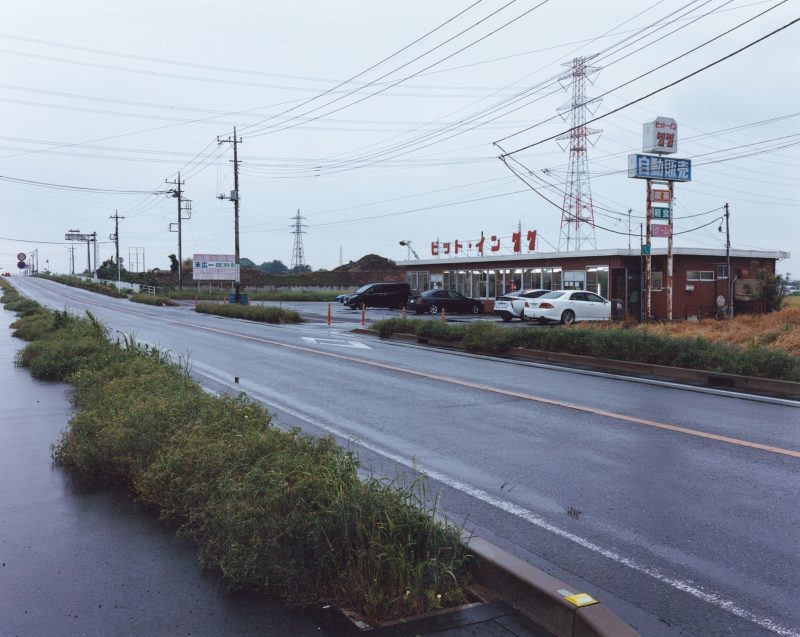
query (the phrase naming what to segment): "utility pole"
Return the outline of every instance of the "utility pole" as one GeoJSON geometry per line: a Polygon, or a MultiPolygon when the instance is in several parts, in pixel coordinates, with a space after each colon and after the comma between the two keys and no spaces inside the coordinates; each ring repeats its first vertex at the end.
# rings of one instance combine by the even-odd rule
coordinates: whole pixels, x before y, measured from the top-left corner
{"type": "Polygon", "coordinates": [[[73,244],[68,247],[68,251],[70,252],[70,274],[73,275],[75,274],[75,253],[74,255],[75,248],[74,244],[73,244]]]}
{"type": "Polygon", "coordinates": [[[238,144],[242,143],[242,139],[236,137],[236,127],[233,128],[233,136],[223,140],[217,137],[218,144],[229,143],[233,144],[234,189],[227,198],[222,194],[218,195],[218,199],[227,199],[233,201],[234,205],[235,256],[235,262],[237,266],[235,285],[235,300],[237,304],[240,302],[240,292],[241,288],[240,275],[240,255],[239,232],[239,204],[240,200],[239,193],[238,164],[238,144]]]}
{"type": "Polygon", "coordinates": [[[729,208],[729,204],[726,202],[724,206],[725,211],[726,231],[726,253],[727,275],[728,288],[727,303],[731,309],[730,312],[730,316],[733,317],[733,292],[732,283],[733,285],[730,260],[730,236],[729,219],[730,215],[729,208]]]}
{"type": "Polygon", "coordinates": [[[191,215],[191,202],[182,198],[182,186],[185,182],[181,181],[179,172],[176,180],[172,182],[165,180],[165,183],[176,186],[170,192],[172,197],[177,198],[177,223],[169,223],[169,231],[178,233],[178,286],[180,291],[182,288],[182,219],[189,219],[191,215]]]}
{"type": "Polygon", "coordinates": [[[115,220],[115,231],[109,238],[115,242],[116,261],[118,272],[118,282],[121,281],[121,268],[119,252],[119,219],[125,219],[124,215],[123,217],[118,215],[118,210],[115,210],[115,215],[108,217],[115,220]]]}

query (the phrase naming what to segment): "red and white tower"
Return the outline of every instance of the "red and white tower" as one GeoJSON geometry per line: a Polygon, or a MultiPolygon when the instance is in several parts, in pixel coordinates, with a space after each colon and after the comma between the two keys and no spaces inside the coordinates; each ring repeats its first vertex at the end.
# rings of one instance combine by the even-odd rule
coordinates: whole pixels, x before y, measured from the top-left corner
{"type": "Polygon", "coordinates": [[[601,99],[586,98],[585,91],[587,79],[599,71],[600,67],[589,66],[588,62],[595,56],[574,58],[572,62],[564,65],[571,69],[558,79],[566,86],[572,85],[572,99],[558,110],[571,122],[571,130],[557,138],[563,149],[569,149],[569,167],[563,200],[559,244],[559,251],[566,251],[596,248],[595,230],[587,151],[591,138],[600,134],[603,130],[586,128],[587,112],[593,112],[601,99]]]}

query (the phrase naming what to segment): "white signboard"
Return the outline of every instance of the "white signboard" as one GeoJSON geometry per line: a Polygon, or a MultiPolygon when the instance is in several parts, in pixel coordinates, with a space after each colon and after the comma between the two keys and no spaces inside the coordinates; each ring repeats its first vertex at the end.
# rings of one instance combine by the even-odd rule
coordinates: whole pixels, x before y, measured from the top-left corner
{"type": "Polygon", "coordinates": [[[643,153],[668,154],[676,153],[678,149],[678,128],[677,123],[674,119],[659,116],[654,121],[643,124],[643,153]]]}
{"type": "Polygon", "coordinates": [[[239,281],[239,267],[235,262],[235,255],[208,254],[193,254],[193,280],[202,280],[239,281]]]}

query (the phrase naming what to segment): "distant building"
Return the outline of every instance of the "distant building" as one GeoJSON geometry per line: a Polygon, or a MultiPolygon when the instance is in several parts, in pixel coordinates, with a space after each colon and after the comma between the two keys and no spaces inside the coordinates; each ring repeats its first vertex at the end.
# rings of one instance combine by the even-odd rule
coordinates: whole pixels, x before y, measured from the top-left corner
{"type": "MultiPolygon", "coordinates": [[[[460,292],[465,295],[490,301],[506,293],[523,288],[568,289],[585,289],[593,291],[615,302],[615,307],[637,317],[640,310],[641,260],[637,250],[619,249],[602,250],[461,257],[448,257],[398,262],[412,288],[420,291],[439,287],[460,292]]],[[[673,318],[684,318],[711,313],[716,309],[718,296],[728,296],[728,274],[725,250],[674,248],[673,253],[673,318]]],[[[746,283],[755,279],[760,270],[776,273],[776,261],[790,257],[788,253],[777,251],[731,250],[730,259],[737,307],[747,305],[746,283]]],[[[666,289],[667,249],[652,249],[652,314],[654,318],[667,318],[667,294],[666,289]]]]}

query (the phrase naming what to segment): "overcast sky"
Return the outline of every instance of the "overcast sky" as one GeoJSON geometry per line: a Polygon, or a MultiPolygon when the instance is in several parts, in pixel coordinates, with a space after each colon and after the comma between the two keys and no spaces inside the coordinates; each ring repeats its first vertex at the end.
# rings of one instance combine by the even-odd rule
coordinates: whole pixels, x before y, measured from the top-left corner
{"type": "MultiPolygon", "coordinates": [[[[285,3],[238,0],[140,0],[136,2],[28,0],[5,10],[0,31],[0,176],[1,206],[0,269],[14,269],[17,252],[39,248],[40,266],[67,272],[66,230],[96,231],[105,241],[112,231],[115,209],[126,218],[120,224],[121,253],[127,260],[130,247],[144,247],[147,267],[167,268],[178,237],[167,228],[176,216],[175,199],[146,193],[161,189],[180,172],[194,211],[183,227],[183,253],[233,253],[233,204],[215,197],[233,189],[232,148],[215,140],[231,136],[235,124],[240,136],[241,255],[257,262],[292,259],[291,219],[298,209],[305,218],[304,257],[313,268],[329,268],[372,252],[401,261],[408,254],[398,241],[410,240],[422,259],[430,256],[431,241],[475,240],[483,233],[507,239],[518,228],[538,231],[542,251],[557,246],[569,155],[554,140],[538,143],[569,128],[557,111],[571,98],[557,80],[575,56],[596,55],[586,95],[606,95],[591,107],[597,117],[667,85],[783,27],[800,16],[800,1],[595,2],[511,0],[456,1],[300,1],[285,3]],[[513,158],[537,194],[498,159],[497,141],[513,158]],[[32,182],[111,191],[141,191],[133,194],[55,188],[32,182]],[[682,59],[652,71],[681,54],[682,59]]],[[[693,182],[676,185],[676,246],[724,249],[724,235],[717,230],[724,203],[730,204],[732,248],[789,251],[794,258],[778,263],[779,272],[800,276],[798,169],[800,162],[799,22],[671,88],[591,124],[601,130],[588,152],[598,248],[627,248],[629,227],[635,249],[645,201],[645,183],[626,177],[627,153],[641,151],[642,124],[660,114],[678,120],[679,156],[693,159],[693,182]]],[[[113,244],[100,244],[101,260],[113,254],[113,244]]],[[[83,270],[86,250],[79,250],[75,265],[83,270]]]]}

